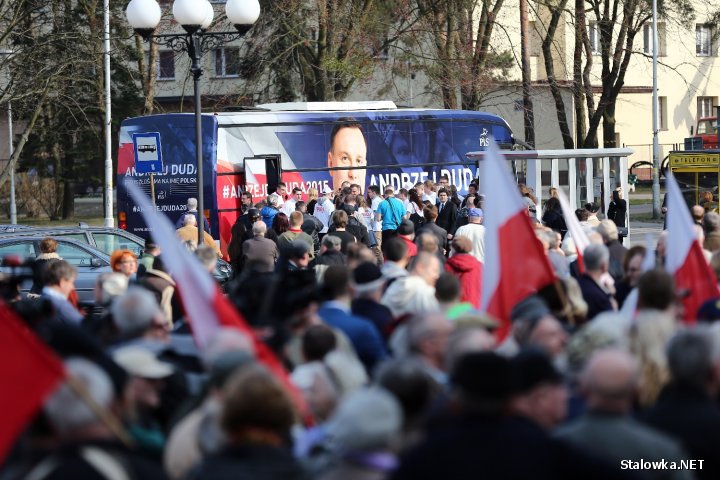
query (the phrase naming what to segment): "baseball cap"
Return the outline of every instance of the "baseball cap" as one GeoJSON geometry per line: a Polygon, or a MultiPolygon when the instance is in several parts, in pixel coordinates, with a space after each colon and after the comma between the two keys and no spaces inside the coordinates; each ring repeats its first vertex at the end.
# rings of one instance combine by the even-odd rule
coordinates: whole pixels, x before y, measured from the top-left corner
{"type": "Polygon", "coordinates": [[[144,348],[136,346],[127,346],[119,349],[114,352],[113,357],[114,361],[124,369],[131,375],[142,378],[151,379],[159,379],[167,377],[172,374],[174,370],[172,365],[158,360],[153,353],[144,348]]]}
{"type": "Polygon", "coordinates": [[[326,185],[323,189],[323,194],[326,194],[333,193],[333,189],[326,185]]]}
{"type": "Polygon", "coordinates": [[[468,212],[468,216],[473,217],[483,217],[484,215],[482,209],[478,208],[470,208],[468,212]]]}
{"type": "Polygon", "coordinates": [[[255,218],[260,217],[260,211],[256,208],[252,208],[248,209],[248,217],[251,218],[255,218]]]}
{"type": "Polygon", "coordinates": [[[385,280],[380,269],[376,264],[369,262],[364,262],[355,268],[352,274],[353,278],[354,287],[357,292],[362,293],[375,290],[381,286],[385,280]]]}

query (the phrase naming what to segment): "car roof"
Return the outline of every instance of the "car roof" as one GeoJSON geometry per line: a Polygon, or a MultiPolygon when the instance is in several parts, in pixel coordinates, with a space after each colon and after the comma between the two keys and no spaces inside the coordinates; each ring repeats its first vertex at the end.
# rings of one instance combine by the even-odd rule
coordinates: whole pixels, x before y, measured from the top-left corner
{"type": "MultiPolygon", "coordinates": [[[[108,254],[85,242],[80,241],[68,238],[62,238],[60,239],[56,239],[58,242],[71,244],[85,250],[102,258],[105,260],[109,261],[109,256],[108,254]]],[[[30,242],[39,242],[48,236],[44,235],[6,235],[0,236],[0,244],[11,243],[15,241],[30,242]]]]}
{"type": "Polygon", "coordinates": [[[88,231],[94,233],[115,233],[129,238],[143,245],[145,240],[134,234],[122,229],[107,227],[100,227],[83,225],[85,226],[47,227],[34,227],[24,226],[14,231],[3,230],[0,225],[0,239],[6,234],[10,235],[15,234],[24,236],[29,235],[40,235],[40,232],[47,232],[47,236],[52,236],[52,234],[69,233],[83,233],[88,231]]]}

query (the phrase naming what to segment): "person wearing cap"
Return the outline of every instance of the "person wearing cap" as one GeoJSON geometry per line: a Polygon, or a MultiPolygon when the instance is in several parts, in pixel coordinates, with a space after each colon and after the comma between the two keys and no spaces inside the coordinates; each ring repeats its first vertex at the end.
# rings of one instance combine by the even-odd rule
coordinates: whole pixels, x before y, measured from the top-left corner
{"type": "Polygon", "coordinates": [[[313,216],[320,220],[323,226],[319,233],[322,235],[327,233],[332,213],[336,210],[333,201],[333,189],[326,185],[322,191],[323,195],[318,200],[314,209],[313,216]]]}
{"type": "MultiPolygon", "coordinates": [[[[188,214],[192,214],[196,220],[196,225],[199,221],[198,204],[197,198],[191,197],[187,201],[187,211],[178,218],[175,225],[176,230],[184,226],[185,222],[184,217],[188,214]]],[[[210,231],[210,226],[207,219],[203,214],[204,227],[204,231],[210,231]]]]}
{"type": "Polygon", "coordinates": [[[456,235],[452,241],[452,254],[445,264],[445,270],[451,273],[457,277],[461,284],[461,301],[471,303],[474,308],[480,308],[480,304],[482,273],[483,264],[471,254],[473,244],[470,239],[462,235],[456,235]]]}
{"type": "Polygon", "coordinates": [[[152,269],[153,261],[161,252],[159,246],[150,238],[146,239],[144,249],[142,255],[138,259],[137,278],[140,279],[144,276],[147,270],[152,269]]]}
{"type": "Polygon", "coordinates": [[[485,228],[482,224],[484,216],[482,209],[478,208],[470,208],[468,211],[468,223],[458,228],[454,235],[459,236],[463,236],[469,239],[471,242],[472,247],[470,253],[473,256],[482,263],[484,263],[484,246],[485,228]]]}
{"type": "MultiPolygon", "coordinates": [[[[640,378],[638,364],[633,356],[622,350],[605,349],[597,352],[590,359],[581,376],[580,388],[586,398],[588,410],[585,414],[570,424],[563,426],[556,432],[556,436],[590,453],[594,453],[619,466],[623,460],[637,462],[642,460],[655,461],[678,461],[688,458],[677,441],[668,436],[637,421],[631,416],[640,378]]],[[[681,480],[693,478],[688,471],[678,470],[670,472],[659,471],[653,472],[648,478],[681,480]]]]}
{"type": "Polygon", "coordinates": [[[276,270],[279,268],[290,271],[307,270],[310,264],[310,252],[312,248],[307,242],[300,240],[295,240],[287,247],[285,256],[280,257],[286,260],[278,262],[276,270]]]}
{"type": "Polygon", "coordinates": [[[417,244],[421,235],[428,233],[433,235],[437,240],[438,245],[442,255],[445,256],[448,251],[448,232],[437,224],[438,211],[436,205],[428,205],[423,208],[422,214],[425,220],[424,224],[415,232],[415,241],[417,244]]]}
{"type": "Polygon", "coordinates": [[[532,295],[526,298],[516,304],[511,311],[510,317],[512,324],[511,334],[505,340],[496,350],[500,354],[510,357],[516,354],[520,349],[532,347],[540,349],[554,358],[558,357],[564,350],[567,340],[567,334],[558,320],[553,316],[545,302],[540,297],[532,295]]]}
{"type": "Polygon", "coordinates": [[[321,242],[319,254],[314,261],[314,266],[325,265],[325,266],[336,265],[346,265],[346,256],[341,252],[342,240],[337,235],[326,235],[321,242]]]}
{"type": "Polygon", "coordinates": [[[140,449],[154,455],[161,455],[166,441],[161,425],[157,422],[154,413],[161,408],[161,392],[164,387],[163,380],[171,376],[174,371],[173,365],[159,361],[155,355],[143,347],[131,345],[117,349],[113,354],[113,360],[125,370],[129,376],[125,389],[124,396],[128,409],[125,413],[125,421],[128,426],[128,432],[140,449]]]}
{"type": "Polygon", "coordinates": [[[397,231],[398,237],[405,242],[408,248],[408,257],[412,258],[416,256],[418,251],[417,247],[414,242],[415,238],[414,223],[410,220],[407,219],[402,221],[397,231]]]}
{"type": "Polygon", "coordinates": [[[450,376],[452,386],[448,397],[452,408],[447,421],[428,431],[424,439],[404,454],[398,469],[390,476],[390,480],[405,480],[485,478],[520,479],[620,479],[637,478],[635,474],[620,469],[620,465],[603,462],[550,436],[537,423],[516,416],[508,417],[507,412],[512,391],[510,361],[492,352],[469,353],[460,358],[450,376]]]}
{"type": "Polygon", "coordinates": [[[566,417],[568,393],[563,377],[553,364],[551,358],[541,350],[529,349],[520,352],[511,359],[511,373],[510,378],[511,390],[510,409],[513,414],[534,423],[541,428],[549,432],[561,423],[566,417]]]}
{"type": "Polygon", "coordinates": [[[364,262],[354,269],[352,273],[352,285],[355,297],[352,301],[351,308],[353,314],[369,319],[376,327],[381,335],[386,338],[390,326],[393,320],[392,312],[384,305],[380,303],[386,283],[386,281],[377,265],[368,262],[364,262]]]}

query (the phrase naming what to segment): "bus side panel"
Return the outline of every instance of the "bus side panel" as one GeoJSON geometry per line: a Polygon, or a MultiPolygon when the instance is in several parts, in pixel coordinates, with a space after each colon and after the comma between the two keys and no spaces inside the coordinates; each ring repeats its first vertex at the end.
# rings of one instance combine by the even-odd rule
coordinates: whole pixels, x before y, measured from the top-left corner
{"type": "MultiPolygon", "coordinates": [[[[120,134],[119,156],[117,176],[117,197],[119,224],[132,233],[147,239],[152,229],[145,224],[139,208],[128,195],[125,186],[126,182],[132,182],[149,196],[150,192],[150,175],[136,173],[132,142],[132,133],[159,132],[163,162],[163,171],[154,176],[156,206],[158,211],[165,213],[174,224],[186,210],[187,198],[198,196],[197,173],[195,154],[195,127],[193,115],[175,114],[173,115],[158,115],[129,119],[123,122],[120,134]]],[[[213,179],[214,175],[217,134],[217,123],[213,116],[203,116],[202,124],[203,144],[203,172],[206,179],[213,179]]],[[[204,187],[204,209],[213,212],[217,211],[214,182],[206,181],[204,187]]],[[[211,234],[217,239],[218,229],[217,215],[210,215],[211,234]]]]}
{"type": "MultiPolygon", "coordinates": [[[[467,190],[468,185],[478,175],[474,165],[443,165],[467,162],[466,153],[485,149],[492,136],[500,143],[511,144],[512,138],[510,130],[501,120],[489,122],[484,114],[474,118],[471,112],[462,112],[462,117],[453,117],[451,112],[437,118],[420,118],[416,112],[407,112],[402,116],[387,116],[377,112],[354,113],[352,119],[361,125],[362,138],[350,147],[364,152],[368,169],[328,171],[328,155],[334,125],[339,121],[348,122],[347,116],[339,113],[326,122],[302,123],[308,115],[303,113],[281,113],[277,115],[278,125],[226,127],[234,136],[243,139],[243,148],[228,148],[229,158],[268,154],[281,154],[283,177],[289,191],[296,186],[307,192],[309,188],[316,188],[320,191],[327,186],[337,191],[343,181],[360,184],[364,191],[370,185],[378,185],[381,190],[388,184],[398,189],[429,179],[437,182],[441,175],[447,175],[462,195],[467,190]],[[314,168],[316,171],[296,171],[314,168]],[[418,166],[424,164],[436,164],[431,166],[418,166]]],[[[263,162],[249,161],[246,167],[247,187],[255,202],[268,195],[263,162]]]]}

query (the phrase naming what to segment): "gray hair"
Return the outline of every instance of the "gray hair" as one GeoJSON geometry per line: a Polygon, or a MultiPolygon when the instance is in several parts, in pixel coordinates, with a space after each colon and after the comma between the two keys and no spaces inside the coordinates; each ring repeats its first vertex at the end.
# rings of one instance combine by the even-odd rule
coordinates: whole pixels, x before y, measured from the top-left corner
{"type": "Polygon", "coordinates": [[[208,245],[203,244],[196,249],[195,254],[202,264],[209,270],[214,270],[218,258],[216,253],[214,249],[208,245]]]}
{"type": "Polygon", "coordinates": [[[254,236],[264,236],[267,230],[267,226],[266,225],[263,221],[259,220],[252,225],[252,232],[254,236]]]}
{"type": "Polygon", "coordinates": [[[155,296],[150,292],[140,287],[131,287],[125,294],[115,299],[110,310],[114,321],[121,335],[127,338],[132,338],[140,336],[152,326],[154,318],[162,313],[155,296]]]}
{"type": "MultiPolygon", "coordinates": [[[[60,436],[64,437],[75,430],[102,422],[85,402],[78,397],[67,384],[63,384],[45,403],[44,409],[51,424],[60,436]]],[[[92,400],[99,406],[106,409],[110,408],[114,397],[113,385],[108,375],[94,363],[82,358],[70,358],[65,363],[67,373],[82,385],[92,400]]]]}
{"type": "Polygon", "coordinates": [[[618,239],[618,230],[617,226],[613,221],[605,219],[600,222],[596,229],[597,232],[603,237],[603,241],[607,242],[618,239]]]}
{"type": "Polygon", "coordinates": [[[202,352],[201,359],[205,367],[208,371],[218,358],[228,352],[233,352],[240,351],[248,353],[253,358],[255,354],[255,349],[251,338],[247,335],[235,328],[227,327],[221,327],[209,340],[202,352]]]}
{"type": "Polygon", "coordinates": [[[705,326],[695,326],[697,327],[683,329],[677,332],[670,340],[667,347],[668,364],[671,376],[674,381],[696,386],[704,389],[710,377],[713,368],[715,351],[715,340],[709,328],[705,326]]]}
{"type": "Polygon", "coordinates": [[[96,288],[99,295],[99,302],[103,305],[109,305],[113,300],[127,291],[129,281],[128,277],[120,273],[114,272],[106,272],[98,275],[96,282],[96,288]]]}
{"type": "Polygon", "coordinates": [[[195,225],[197,224],[197,220],[194,214],[190,213],[184,215],[183,220],[183,225],[186,226],[191,225],[195,225]]]}
{"type": "Polygon", "coordinates": [[[590,244],[585,249],[583,253],[583,260],[585,267],[588,271],[596,271],[601,269],[603,264],[609,263],[609,250],[604,244],[590,244]]]}
{"type": "Polygon", "coordinates": [[[195,198],[193,197],[189,197],[187,201],[187,206],[188,210],[196,210],[198,207],[198,200],[195,198]]]}
{"type": "Polygon", "coordinates": [[[321,243],[324,246],[329,250],[334,251],[341,251],[342,242],[340,238],[334,235],[325,235],[321,243]]]}

